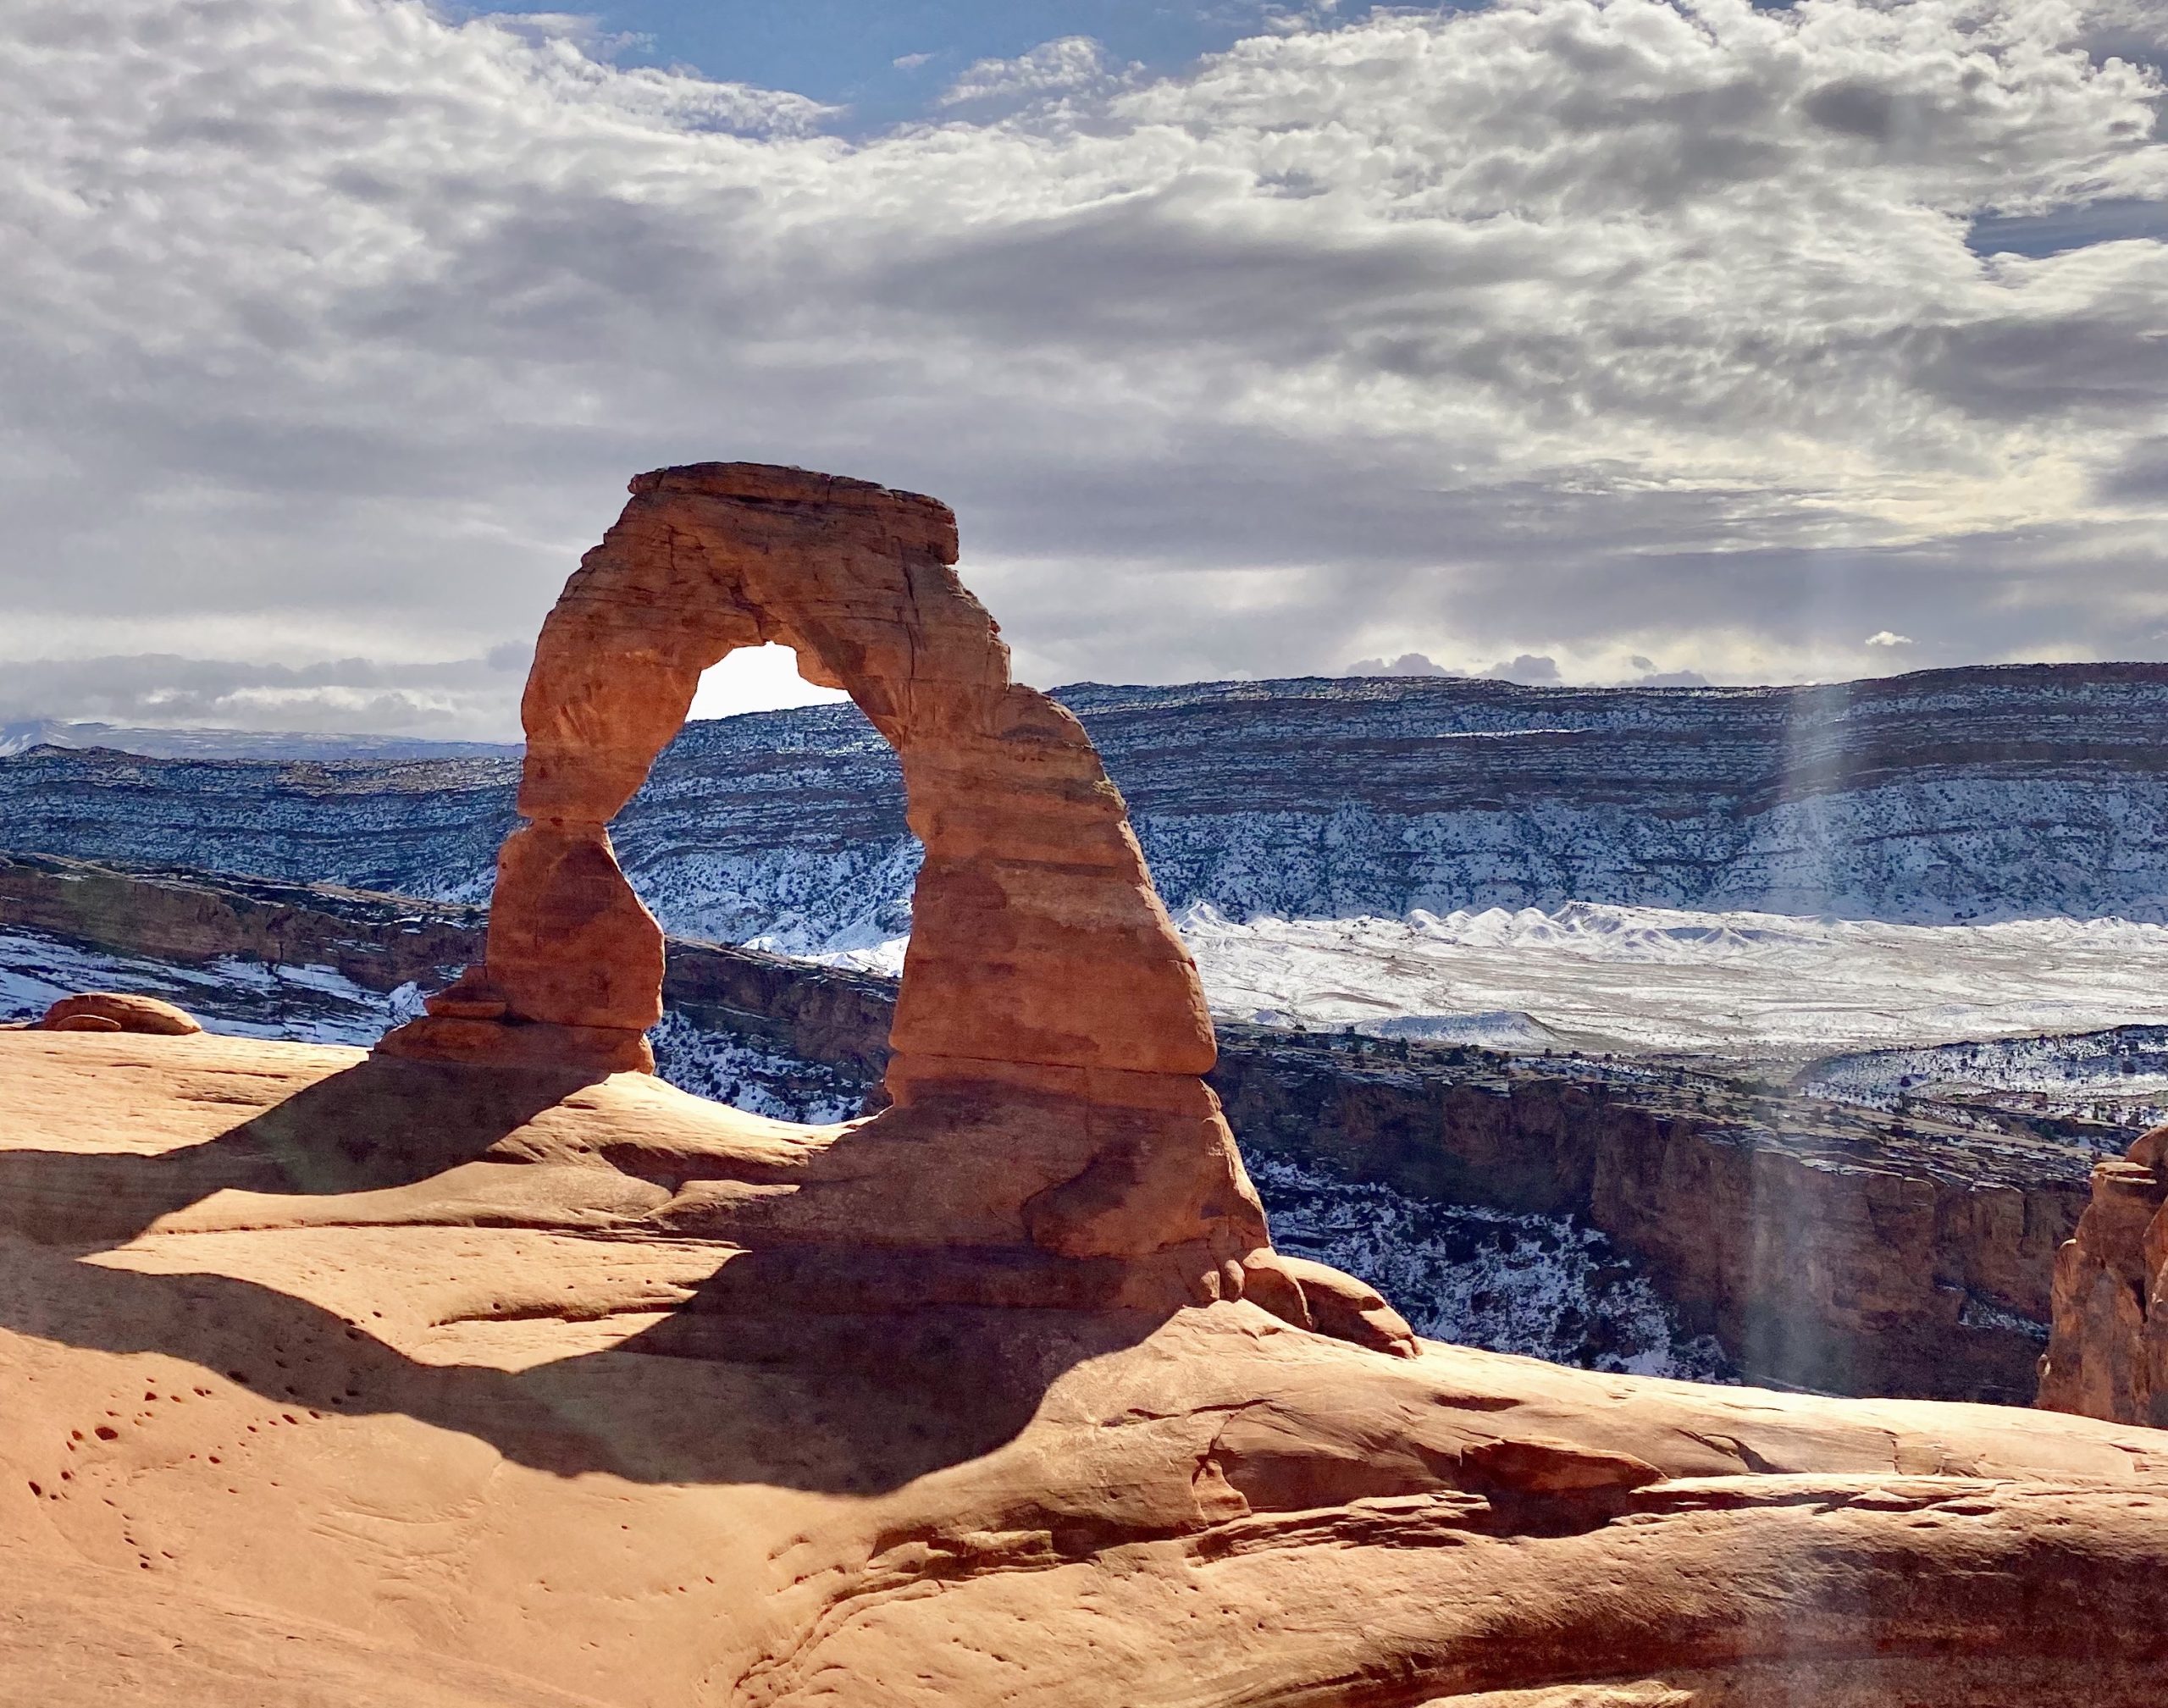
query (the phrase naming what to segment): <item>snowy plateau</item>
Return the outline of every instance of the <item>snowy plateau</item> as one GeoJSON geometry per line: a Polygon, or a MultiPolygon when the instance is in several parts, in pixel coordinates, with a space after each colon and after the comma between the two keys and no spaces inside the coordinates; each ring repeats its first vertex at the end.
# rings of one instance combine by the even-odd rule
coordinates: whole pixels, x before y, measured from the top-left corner
{"type": "MultiPolygon", "coordinates": [[[[1320,679],[1059,691],[1100,746],[1170,908],[1204,903],[1231,920],[1375,918],[1556,909],[1568,902],[1917,925],[2093,917],[2168,924],[2168,665],[1985,666],[1817,688],[1573,689],[1452,679],[1320,679]]],[[[46,744],[0,760],[0,847],[104,859],[154,860],[463,902],[486,897],[495,849],[512,821],[513,755],[367,760],[179,760],[46,744]]],[[[689,726],[614,828],[626,869],[672,931],[805,953],[870,948],[904,931],[916,859],[893,754],[851,705],[736,716],[689,726]]]]}

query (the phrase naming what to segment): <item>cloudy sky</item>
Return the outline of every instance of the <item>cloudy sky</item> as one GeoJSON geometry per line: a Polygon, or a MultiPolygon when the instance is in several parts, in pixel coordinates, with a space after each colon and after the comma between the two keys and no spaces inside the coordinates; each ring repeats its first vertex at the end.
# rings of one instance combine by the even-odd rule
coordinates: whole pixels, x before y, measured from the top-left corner
{"type": "MultiPolygon", "coordinates": [[[[643,467],[708,457],[799,462],[938,495],[960,513],[966,576],[1004,621],[1023,678],[1044,684],[1336,672],[1366,658],[1575,682],[1803,679],[2014,658],[2168,657],[2168,11],[2146,0],[1533,0],[1462,8],[1148,0],[629,0],[589,14],[512,14],[390,0],[10,0],[0,41],[0,715],[484,736],[510,734],[527,646],[554,592],[643,467]]],[[[711,707],[774,697],[775,677],[733,678],[711,707]]]]}

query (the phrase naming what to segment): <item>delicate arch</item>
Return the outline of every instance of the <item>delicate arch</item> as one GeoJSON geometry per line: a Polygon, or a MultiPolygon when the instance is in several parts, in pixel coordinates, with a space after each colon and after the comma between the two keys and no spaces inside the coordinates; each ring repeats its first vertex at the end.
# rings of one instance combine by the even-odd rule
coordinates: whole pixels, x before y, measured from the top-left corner
{"type": "MultiPolygon", "coordinates": [[[[662,934],[619,872],[606,831],[680,728],[701,673],[737,648],[775,642],[794,648],[808,677],[849,692],[901,757],[911,826],[926,848],[893,1042],[905,1085],[954,1063],[1199,1075],[1213,1065],[1214,1040],[1194,967],[1152,889],[1120,799],[1075,717],[1035,690],[1012,683],[995,624],[954,575],[955,521],[944,505],[865,483],[757,464],[704,464],[639,476],[625,511],[570,580],[543,627],[522,706],[528,744],[515,831],[501,854],[484,974],[489,987],[453,1000],[471,1018],[497,1000],[507,1020],[638,1035],[659,1019],[662,934]]],[[[617,1060],[622,1041],[587,1041],[617,1060]]]]}
{"type": "Polygon", "coordinates": [[[900,755],[910,826],[925,848],[892,1042],[888,1111],[810,1149],[791,1191],[733,1204],[728,1231],[804,1246],[842,1240],[942,1251],[960,1297],[1070,1297],[1076,1279],[1055,1280],[1001,1252],[1117,1264],[1095,1296],[1134,1302],[1253,1295],[1298,1322],[1312,1319],[1307,1295],[1341,1317],[1336,1330],[1404,1350],[1407,1328],[1358,1284],[1277,1258],[1215,1097],[1203,1081],[1216,1048],[1196,970],[1152,887],[1121,800],[1078,721],[1037,691],[1013,683],[996,625],[957,578],[955,518],[935,500],[797,469],[710,462],[637,476],[624,512],[571,578],[544,625],[522,705],[528,743],[515,830],[501,848],[484,961],[380,1047],[387,1053],[491,1066],[547,1064],[605,1071],[653,1066],[643,1032],[660,1018],[663,935],[619,871],[606,830],[683,723],[701,673],[737,648],[773,642],[793,647],[809,677],[848,692],[900,755]],[[867,1157],[887,1141],[909,1147],[910,1191],[867,1157]]]}

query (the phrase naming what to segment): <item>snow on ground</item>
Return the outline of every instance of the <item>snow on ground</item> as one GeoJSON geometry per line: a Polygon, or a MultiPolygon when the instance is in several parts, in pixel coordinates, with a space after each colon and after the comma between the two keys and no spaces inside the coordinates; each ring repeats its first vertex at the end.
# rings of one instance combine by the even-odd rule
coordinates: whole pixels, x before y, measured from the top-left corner
{"type": "MultiPolygon", "coordinates": [[[[1554,908],[1410,914],[1404,918],[1230,920],[1203,903],[1183,909],[1175,921],[1197,961],[1213,1011],[1228,1020],[1520,1049],[1667,1051],[1760,1060],[2168,1022],[2168,926],[2113,920],[2043,919],[1962,926],[1921,926],[1573,902],[1554,908]]],[[[898,937],[815,956],[824,962],[898,975],[908,939],[898,937]]]]}
{"type": "Polygon", "coordinates": [[[867,1086],[825,1064],[810,1063],[698,1026],[681,1014],[670,1011],[649,1035],[655,1053],[658,1075],[681,1090],[753,1113],[783,1120],[819,1125],[854,1119],[863,1112],[867,1086]]]}
{"type": "Polygon", "coordinates": [[[1713,1340],[1687,1335],[1650,1281],[1599,1232],[1569,1219],[1412,1199],[1383,1185],[1350,1183],[1282,1158],[1257,1156],[1249,1169],[1269,1212],[1275,1246],[1353,1273],[1377,1287],[1425,1337],[1602,1370],[1701,1380],[1736,1379],[1713,1340]]]}
{"type": "Polygon", "coordinates": [[[1241,1020],[1526,1047],[1552,1044],[1759,1058],[1944,1043],[2168,1021],[2168,926],[2110,920],[2044,920],[1931,926],[1574,903],[1551,909],[1410,915],[1403,919],[1230,920],[1202,904],[1185,910],[1176,921],[1198,962],[1214,1012],[1241,1020]]]}
{"type": "Polygon", "coordinates": [[[1933,1100],[1939,1114],[1961,1105],[2143,1129],[2168,1122],[2168,1027],[2138,1025],[2093,1033],[1994,1040],[1839,1054],[1811,1063],[1794,1077],[1791,1088],[1805,1094],[1890,1110],[1906,1102],[1933,1100]]]}
{"type": "Polygon", "coordinates": [[[180,1004],[213,1033],[319,1043],[363,1045],[372,1044],[391,1021],[391,998],[362,988],[330,967],[274,965],[227,957],[196,968],[98,949],[20,928],[0,926],[0,1020],[33,1020],[61,997],[88,990],[125,991],[159,997],[180,1004]]]}

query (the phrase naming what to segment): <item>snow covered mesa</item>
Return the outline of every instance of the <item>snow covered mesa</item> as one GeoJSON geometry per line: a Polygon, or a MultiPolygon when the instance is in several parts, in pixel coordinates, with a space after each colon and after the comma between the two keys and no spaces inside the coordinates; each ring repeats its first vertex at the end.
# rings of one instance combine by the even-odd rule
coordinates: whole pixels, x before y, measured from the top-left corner
{"type": "MultiPolygon", "coordinates": [[[[2168,922],[2168,665],[1990,666],[1807,688],[1583,689],[1449,678],[1304,679],[1158,687],[1074,686],[1058,696],[1082,717],[1125,796],[1160,891],[1176,910],[1203,902],[1229,919],[1344,919],[1592,903],[1933,925],[2055,916],[2168,922]]],[[[688,727],[615,831],[628,872],[671,931],[812,954],[869,947],[905,931],[915,858],[893,755],[848,705],[737,717],[688,727]]],[[[0,760],[0,847],[100,858],[147,859],[455,899],[480,899],[509,810],[511,760],[308,763],[174,760],[42,748],[0,760]]]]}

